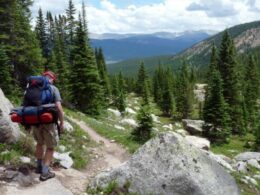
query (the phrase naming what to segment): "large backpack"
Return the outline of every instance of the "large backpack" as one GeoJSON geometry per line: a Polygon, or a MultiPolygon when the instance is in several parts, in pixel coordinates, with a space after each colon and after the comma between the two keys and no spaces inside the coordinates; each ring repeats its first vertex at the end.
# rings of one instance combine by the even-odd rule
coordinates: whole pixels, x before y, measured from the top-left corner
{"type": "Polygon", "coordinates": [[[24,99],[22,107],[15,108],[10,112],[12,122],[22,123],[21,124],[26,126],[44,124],[53,123],[57,124],[58,116],[56,107],[54,103],[54,93],[50,83],[48,79],[44,76],[29,76],[27,87],[24,95],[24,99]]]}
{"type": "Polygon", "coordinates": [[[28,78],[28,82],[26,90],[24,97],[23,106],[40,106],[46,104],[53,103],[54,99],[54,97],[50,82],[49,81],[45,76],[31,76],[28,78]]]}

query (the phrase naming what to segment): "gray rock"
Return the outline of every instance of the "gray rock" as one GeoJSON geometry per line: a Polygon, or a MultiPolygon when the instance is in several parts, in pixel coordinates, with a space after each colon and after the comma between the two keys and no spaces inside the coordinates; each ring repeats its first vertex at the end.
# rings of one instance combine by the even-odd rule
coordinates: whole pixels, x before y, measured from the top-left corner
{"type": "Polygon", "coordinates": [[[260,175],[254,175],[253,177],[256,179],[260,180],[260,175]]]}
{"type": "Polygon", "coordinates": [[[22,156],[21,155],[20,160],[22,163],[30,163],[31,161],[32,160],[28,157],[22,156]]]}
{"type": "Polygon", "coordinates": [[[252,184],[256,186],[258,185],[258,183],[255,179],[248,176],[244,176],[244,178],[252,184]]]}
{"type": "Polygon", "coordinates": [[[30,186],[25,188],[19,188],[16,186],[4,186],[3,189],[6,192],[3,194],[8,195],[47,195],[51,194],[56,195],[73,195],[73,193],[69,190],[63,186],[59,180],[55,178],[51,179],[50,179],[44,182],[40,182],[39,184],[30,186]]]}
{"type": "Polygon", "coordinates": [[[186,130],[192,135],[202,135],[203,129],[203,125],[204,127],[205,122],[201,120],[197,120],[183,119],[182,122],[185,130],[186,130]]]}
{"type": "Polygon", "coordinates": [[[248,172],[247,163],[242,161],[238,162],[235,164],[235,166],[236,170],[243,173],[247,173],[248,172]]]}
{"type": "Polygon", "coordinates": [[[4,95],[2,90],[0,88],[0,142],[9,143],[13,143],[17,141],[19,139],[20,135],[20,130],[18,124],[12,122],[9,115],[13,106],[10,102],[4,95]]]}
{"type": "Polygon", "coordinates": [[[219,157],[228,163],[231,164],[233,163],[233,160],[230,158],[222,154],[217,154],[215,155],[219,157]]]}
{"type": "Polygon", "coordinates": [[[183,129],[178,129],[175,131],[184,137],[190,134],[185,130],[183,129]]]}
{"type": "Polygon", "coordinates": [[[235,171],[232,167],[230,163],[224,160],[222,155],[217,155],[209,151],[205,151],[206,153],[209,157],[217,162],[222,166],[228,170],[232,172],[235,171]]]}
{"type": "Polygon", "coordinates": [[[4,179],[11,180],[12,180],[18,176],[19,172],[18,171],[10,170],[6,170],[4,173],[4,179]]]}
{"type": "Polygon", "coordinates": [[[185,139],[186,140],[191,144],[200,149],[209,150],[210,146],[210,141],[205,138],[198,137],[194,136],[186,136],[185,139]]]}
{"type": "Polygon", "coordinates": [[[64,121],[64,130],[69,132],[73,132],[74,130],[73,126],[67,121],[64,121]]]}
{"type": "Polygon", "coordinates": [[[65,152],[66,148],[64,145],[59,145],[58,147],[61,152],[65,152]]]}
{"type": "Polygon", "coordinates": [[[241,153],[236,156],[235,155],[235,160],[240,161],[247,161],[251,159],[257,159],[255,160],[260,161],[260,152],[243,152],[245,153],[241,153]]]}
{"type": "Polygon", "coordinates": [[[198,195],[212,195],[227,194],[232,195],[241,194],[233,178],[216,162],[207,156],[204,152],[190,144],[181,136],[175,133],[162,133],[145,144],[135,153],[129,161],[116,168],[101,173],[91,182],[90,187],[94,188],[98,186],[105,187],[110,182],[114,180],[118,183],[119,187],[121,187],[128,181],[131,183],[130,192],[136,192],[139,194],[168,194],[185,195],[189,194],[198,195]]]}
{"type": "Polygon", "coordinates": [[[195,98],[200,102],[204,102],[205,98],[205,96],[207,84],[195,84],[194,95],[195,93],[195,98]]]}
{"type": "Polygon", "coordinates": [[[70,152],[64,153],[62,153],[54,152],[54,156],[53,154],[54,159],[58,160],[63,167],[68,169],[69,167],[70,169],[73,164],[73,161],[71,157],[69,156],[70,152]]]}
{"type": "Polygon", "coordinates": [[[257,160],[255,159],[251,159],[246,162],[253,167],[258,168],[256,169],[260,169],[260,166],[257,160]]]}

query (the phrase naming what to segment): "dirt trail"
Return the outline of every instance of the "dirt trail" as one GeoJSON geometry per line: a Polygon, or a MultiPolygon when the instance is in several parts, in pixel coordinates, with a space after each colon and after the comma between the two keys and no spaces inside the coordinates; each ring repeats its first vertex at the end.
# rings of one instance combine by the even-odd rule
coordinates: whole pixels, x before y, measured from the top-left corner
{"type": "Polygon", "coordinates": [[[11,195],[15,195],[19,194],[24,195],[46,195],[50,194],[65,195],[80,195],[84,194],[87,186],[93,177],[94,177],[100,172],[117,166],[128,160],[130,158],[130,154],[121,146],[115,143],[111,143],[111,141],[103,137],[98,134],[84,122],[71,118],[70,119],[71,121],[79,125],[85,132],[89,134],[90,138],[94,140],[95,142],[100,143],[98,147],[92,149],[95,156],[84,170],[78,171],[74,169],[61,169],[55,171],[56,177],[45,182],[39,182],[38,177],[40,175],[33,174],[34,179],[36,180],[35,185],[30,186],[25,188],[13,183],[0,183],[0,194],[11,195]]]}
{"type": "Polygon", "coordinates": [[[72,178],[76,173],[70,173],[70,177],[68,177],[67,170],[61,170],[60,174],[58,177],[64,187],[65,187],[71,191],[76,194],[83,189],[85,189],[87,185],[93,177],[97,175],[101,171],[110,169],[119,165],[123,163],[129,159],[130,155],[123,147],[116,143],[111,143],[111,141],[103,137],[98,134],[84,122],[77,120],[73,118],[70,118],[71,121],[79,125],[81,129],[85,131],[89,135],[91,139],[100,144],[99,147],[93,149],[94,154],[95,152],[95,157],[88,165],[85,170],[82,170],[80,175],[78,171],[77,178],[72,178]]]}
{"type": "Polygon", "coordinates": [[[95,154],[96,152],[99,157],[101,156],[103,158],[97,158],[99,159],[94,161],[95,165],[99,164],[97,163],[105,164],[103,168],[109,169],[119,165],[126,161],[130,158],[130,155],[123,147],[116,143],[111,143],[111,141],[103,137],[98,134],[84,122],[83,121],[79,121],[75,119],[70,118],[72,122],[76,123],[77,124],[87,133],[88,133],[92,140],[93,139],[95,142],[103,144],[100,147],[95,149],[95,154]]]}

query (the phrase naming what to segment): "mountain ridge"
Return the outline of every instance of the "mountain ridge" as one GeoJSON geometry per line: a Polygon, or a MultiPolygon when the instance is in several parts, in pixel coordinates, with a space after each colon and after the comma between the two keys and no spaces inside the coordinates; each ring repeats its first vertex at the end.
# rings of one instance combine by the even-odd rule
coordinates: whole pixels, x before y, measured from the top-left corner
{"type": "Polygon", "coordinates": [[[160,32],[152,34],[126,34],[122,35],[108,34],[103,35],[103,37],[97,37],[95,40],[92,35],[91,44],[94,47],[102,47],[105,57],[107,61],[120,61],[133,58],[146,57],[157,55],[175,54],[206,38],[210,36],[206,32],[200,31],[190,31],[188,32],[184,32],[180,34],[176,34],[165,32],[160,32]]]}
{"type": "MultiPolygon", "coordinates": [[[[153,72],[159,63],[166,66],[169,66],[173,69],[178,69],[184,59],[188,61],[192,65],[198,67],[198,69],[203,69],[208,65],[209,61],[211,46],[214,42],[219,49],[222,37],[223,31],[206,39],[182,51],[177,54],[166,55],[148,58],[141,58],[128,60],[108,65],[108,69],[111,74],[115,73],[120,70],[124,73],[129,75],[136,74],[140,63],[142,61],[144,62],[146,67],[149,72],[153,72]],[[124,71],[126,68],[127,72],[124,71]]],[[[237,49],[239,53],[245,53],[249,52],[258,53],[258,47],[260,47],[260,21],[256,21],[254,22],[246,23],[234,26],[228,29],[230,35],[234,40],[237,49]]],[[[260,61],[259,56],[260,55],[256,55],[258,61],[260,61]]]]}

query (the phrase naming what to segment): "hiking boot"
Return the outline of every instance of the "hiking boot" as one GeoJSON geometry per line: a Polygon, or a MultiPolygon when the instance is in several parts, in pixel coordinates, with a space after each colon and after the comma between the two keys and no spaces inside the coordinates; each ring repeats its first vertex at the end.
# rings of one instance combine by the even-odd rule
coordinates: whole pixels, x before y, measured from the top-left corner
{"type": "Polygon", "coordinates": [[[41,180],[39,181],[46,181],[47,180],[55,177],[55,173],[49,171],[49,172],[45,174],[41,174],[41,175],[39,179],[41,180]]]}
{"type": "Polygon", "coordinates": [[[42,166],[37,166],[36,170],[35,171],[36,174],[42,174],[42,166]]]}

